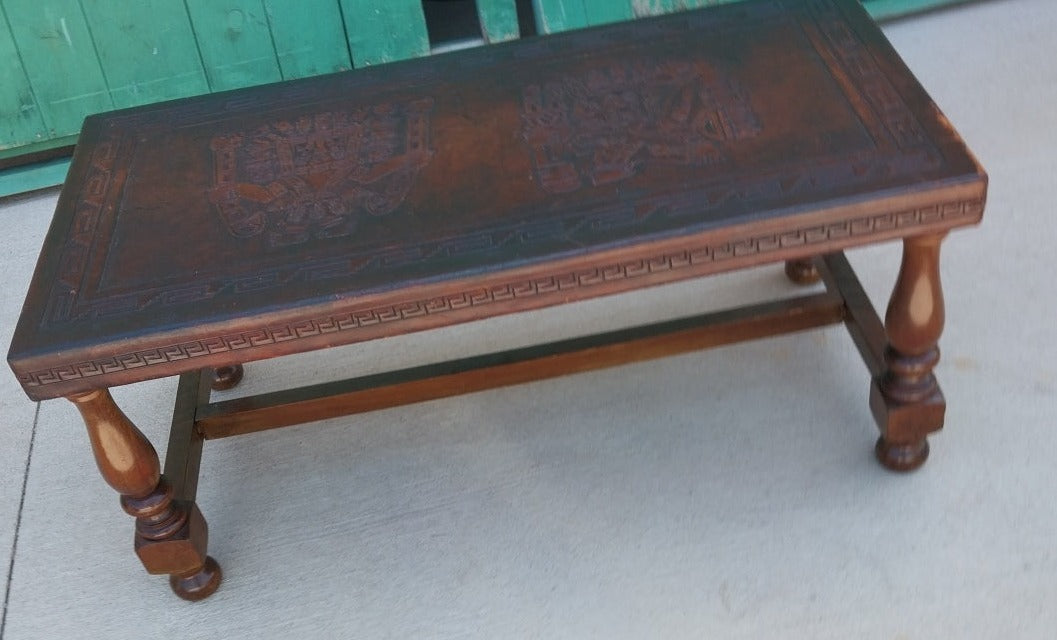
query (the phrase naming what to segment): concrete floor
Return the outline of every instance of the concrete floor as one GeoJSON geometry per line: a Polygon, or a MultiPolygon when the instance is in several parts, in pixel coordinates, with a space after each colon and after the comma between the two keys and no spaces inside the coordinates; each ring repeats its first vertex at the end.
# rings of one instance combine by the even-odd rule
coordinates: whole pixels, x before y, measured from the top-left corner
{"type": "MultiPolygon", "coordinates": [[[[991,173],[990,199],[982,228],[954,233],[946,243],[943,266],[948,316],[939,375],[948,399],[947,430],[932,438],[932,458],[920,472],[904,476],[887,473],[870,459],[875,430],[866,403],[867,373],[841,327],[207,444],[198,498],[211,528],[211,552],[224,565],[226,581],[212,599],[192,605],[173,598],[163,578],[146,575],[131,552],[131,523],[94,469],[83,428],[68,402],[27,402],[11,375],[0,376],[0,566],[6,571],[2,639],[43,638],[490,638],[1053,638],[1057,624],[1057,437],[1057,348],[1053,333],[1057,311],[1051,253],[1057,242],[1052,206],[1057,197],[1057,4],[1051,0],[995,0],[888,25],[889,36],[991,173]]],[[[241,394],[350,370],[373,370],[733,304],[746,286],[761,297],[791,291],[777,268],[770,268],[468,327],[250,367],[241,394]]],[[[0,342],[7,344],[56,196],[52,192],[0,204],[9,232],[0,239],[0,342]]],[[[115,389],[117,401],[163,451],[175,381],[159,381],[115,389]]],[[[897,244],[850,254],[874,302],[883,307],[900,258],[897,244]]]]}

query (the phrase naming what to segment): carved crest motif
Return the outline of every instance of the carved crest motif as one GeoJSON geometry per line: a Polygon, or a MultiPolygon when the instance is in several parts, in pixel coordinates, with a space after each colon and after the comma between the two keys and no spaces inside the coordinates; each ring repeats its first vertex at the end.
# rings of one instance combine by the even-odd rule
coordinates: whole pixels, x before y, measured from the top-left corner
{"type": "Polygon", "coordinates": [[[697,166],[726,162],[725,143],[758,135],[761,128],[744,91],[726,74],[706,61],[653,63],[628,61],[579,76],[527,87],[523,90],[522,136],[533,150],[537,179],[544,190],[553,193],[571,192],[588,185],[599,185],[620,181],[638,174],[650,162],[697,166]]]}
{"type": "Polygon", "coordinates": [[[346,236],[353,233],[365,214],[381,216],[392,212],[404,201],[420,169],[427,165],[432,157],[429,139],[430,122],[433,100],[428,98],[404,104],[385,104],[353,110],[322,113],[289,121],[274,122],[251,132],[218,136],[211,141],[215,167],[214,187],[209,194],[231,235],[242,238],[261,236],[272,247],[302,243],[314,239],[346,236]]]}

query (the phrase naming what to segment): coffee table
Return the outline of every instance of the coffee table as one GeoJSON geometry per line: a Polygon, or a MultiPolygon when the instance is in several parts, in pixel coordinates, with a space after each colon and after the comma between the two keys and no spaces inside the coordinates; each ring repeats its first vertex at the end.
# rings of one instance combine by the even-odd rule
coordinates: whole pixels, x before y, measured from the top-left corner
{"type": "Polygon", "coordinates": [[[9,353],[9,363],[33,400],[67,397],[83,414],[99,469],[136,521],[135,549],[148,571],[168,575],[178,596],[199,600],[217,589],[221,569],[206,553],[207,526],[194,501],[202,441],[845,321],[873,376],[869,403],[882,432],[876,455],[890,469],[919,467],[928,454],[927,434],[942,427],[945,402],[933,375],[944,318],[939,271],[939,247],[948,230],[980,221],[986,192],[986,173],[855,0],[754,1],[447,54],[401,63],[114,112],[87,118],[9,353]],[[210,402],[210,389],[236,385],[244,363],[581,300],[768,263],[783,263],[794,282],[826,281],[825,292],[544,345],[233,400],[210,402]],[[164,475],[154,448],[114,403],[108,388],[174,374],[181,377],[164,475]],[[883,325],[841,252],[846,248],[901,239],[904,258],[883,325]]]}

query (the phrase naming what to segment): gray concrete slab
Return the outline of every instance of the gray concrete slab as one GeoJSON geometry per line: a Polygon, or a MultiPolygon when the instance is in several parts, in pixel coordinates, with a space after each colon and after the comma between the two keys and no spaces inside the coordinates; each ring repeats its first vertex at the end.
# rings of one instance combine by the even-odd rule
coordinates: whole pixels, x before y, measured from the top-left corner
{"type": "MultiPolygon", "coordinates": [[[[1050,210],[1056,195],[1057,126],[1048,106],[1057,103],[1057,5],[1047,0],[1011,0],[976,4],[888,26],[888,34],[991,173],[991,198],[982,228],[951,234],[943,260],[948,316],[939,375],[949,402],[947,430],[933,438],[933,457],[921,471],[905,477],[887,473],[870,460],[875,430],[866,405],[867,375],[843,329],[836,328],[207,444],[198,498],[211,527],[210,549],[227,570],[226,582],[213,598],[193,606],[172,598],[163,579],[145,575],[130,552],[131,524],[94,468],[74,409],[61,401],[42,404],[12,580],[5,638],[276,638],[285,636],[379,638],[1052,638],[1057,594],[1057,507],[1048,498],[1057,479],[1057,440],[1051,437],[1057,412],[1057,348],[1052,337],[1057,308],[1048,257],[1057,237],[1050,210]]],[[[768,294],[787,287],[774,269],[740,274],[737,281],[709,280],[432,334],[250,367],[244,392],[441,357],[731,303],[740,284],[768,294]]],[[[163,446],[174,382],[158,381],[115,390],[115,397],[157,444],[163,446]]],[[[883,306],[899,262],[899,247],[891,244],[850,254],[874,301],[883,306]]],[[[23,215],[8,205],[0,215],[23,215]]]]}
{"type": "MultiPolygon", "coordinates": [[[[0,263],[4,269],[0,289],[0,343],[5,349],[9,343],[51,216],[56,196],[53,191],[14,198],[0,206],[0,214],[6,222],[6,233],[0,235],[0,263]]],[[[4,415],[4,423],[0,431],[0,574],[4,578],[0,585],[0,594],[6,594],[19,513],[30,450],[37,406],[25,396],[13,374],[0,375],[0,415],[4,415]]]]}

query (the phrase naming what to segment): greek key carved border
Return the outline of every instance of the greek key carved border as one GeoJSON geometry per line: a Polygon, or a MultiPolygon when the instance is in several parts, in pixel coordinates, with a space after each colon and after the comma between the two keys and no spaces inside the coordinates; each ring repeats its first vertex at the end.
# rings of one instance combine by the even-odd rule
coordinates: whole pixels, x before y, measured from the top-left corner
{"type": "Polygon", "coordinates": [[[721,244],[707,244],[642,259],[629,260],[607,265],[473,289],[441,297],[432,297],[400,304],[352,311],[294,323],[223,335],[30,372],[18,376],[25,389],[206,356],[355,330],[365,327],[482,306],[518,298],[526,298],[564,290],[587,288],[616,280],[628,280],[660,272],[671,271],[753,255],[761,255],[796,246],[809,246],[847,238],[873,235],[943,222],[954,225],[961,221],[973,221],[981,216],[984,204],[982,200],[973,199],[843,220],[776,234],[760,234],[721,244]]]}

